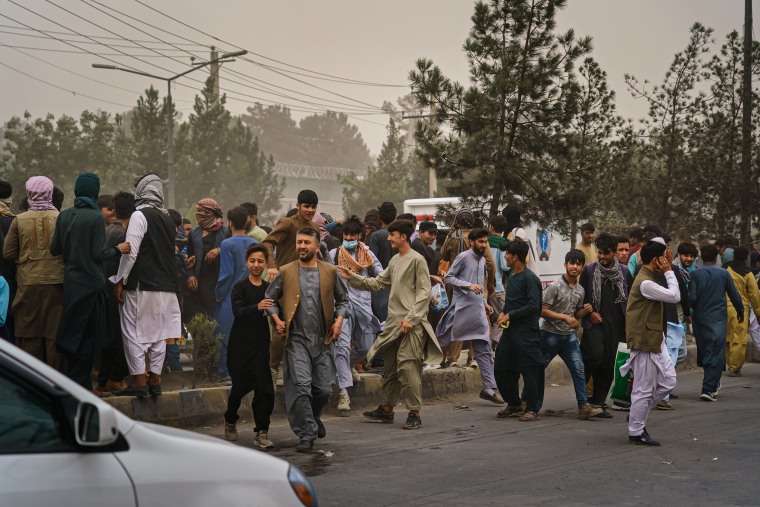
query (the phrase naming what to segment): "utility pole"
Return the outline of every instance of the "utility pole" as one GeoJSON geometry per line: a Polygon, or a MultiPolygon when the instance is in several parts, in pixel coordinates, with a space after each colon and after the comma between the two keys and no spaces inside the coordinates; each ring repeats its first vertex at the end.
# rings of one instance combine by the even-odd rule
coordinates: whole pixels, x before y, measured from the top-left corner
{"type": "Polygon", "coordinates": [[[211,46],[210,63],[210,74],[214,81],[214,93],[215,101],[218,105],[220,98],[220,89],[219,72],[220,66],[218,60],[218,53],[213,45],[211,46]]]}
{"type": "Polygon", "coordinates": [[[740,196],[741,208],[740,213],[741,217],[740,230],[741,242],[748,245],[751,241],[752,199],[752,193],[755,186],[752,176],[751,164],[752,138],[751,134],[752,124],[752,80],[751,76],[752,60],[752,0],[745,0],[744,44],[743,49],[743,79],[742,102],[743,106],[742,123],[741,198],[740,196]]]}

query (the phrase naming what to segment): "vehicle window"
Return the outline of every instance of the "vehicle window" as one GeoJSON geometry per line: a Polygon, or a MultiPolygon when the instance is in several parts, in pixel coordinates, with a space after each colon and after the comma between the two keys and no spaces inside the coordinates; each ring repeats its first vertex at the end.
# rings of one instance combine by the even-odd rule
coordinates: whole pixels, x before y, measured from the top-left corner
{"type": "Polygon", "coordinates": [[[46,393],[8,371],[0,371],[0,441],[0,454],[19,453],[56,452],[73,450],[74,446],[66,436],[65,429],[55,400],[46,393]]]}

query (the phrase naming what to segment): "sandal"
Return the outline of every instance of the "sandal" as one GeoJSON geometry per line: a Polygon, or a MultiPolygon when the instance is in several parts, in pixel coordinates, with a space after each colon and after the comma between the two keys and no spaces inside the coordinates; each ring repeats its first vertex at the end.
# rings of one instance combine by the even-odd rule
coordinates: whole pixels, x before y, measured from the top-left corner
{"type": "Polygon", "coordinates": [[[497,414],[497,418],[520,417],[523,413],[523,407],[520,405],[514,406],[509,404],[507,407],[501,410],[497,414]]]}
{"type": "Polygon", "coordinates": [[[527,411],[518,419],[522,422],[531,422],[539,420],[539,417],[536,411],[527,411]]]}

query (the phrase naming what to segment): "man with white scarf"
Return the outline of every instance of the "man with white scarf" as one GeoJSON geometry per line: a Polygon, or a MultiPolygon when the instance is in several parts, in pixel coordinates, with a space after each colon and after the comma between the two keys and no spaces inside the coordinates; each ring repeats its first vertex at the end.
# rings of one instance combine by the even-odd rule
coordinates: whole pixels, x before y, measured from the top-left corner
{"type": "Polygon", "coordinates": [[[110,279],[116,286],[116,296],[121,306],[121,324],[128,367],[133,380],[131,386],[114,394],[121,396],[156,396],[161,394],[160,378],[166,353],[166,339],[181,335],[181,322],[174,250],[175,226],[163,204],[163,190],[161,178],[153,174],[145,175],[137,184],[135,191],[135,211],[131,217],[126,234],[127,240],[132,247],[131,252],[122,256],[117,274],[110,279]],[[145,379],[146,355],[149,361],[149,379],[145,379]]]}
{"type": "Polygon", "coordinates": [[[665,241],[659,237],[651,240],[642,247],[640,254],[643,265],[631,287],[626,312],[626,342],[631,351],[631,357],[619,370],[624,377],[632,369],[634,378],[628,426],[629,442],[637,445],[660,446],[659,442],[653,440],[647,432],[646,425],[650,411],[672,391],[676,384],[675,367],[665,344],[663,327],[664,303],[680,303],[681,295],[678,282],[670,264],[664,256],[666,249],[665,241]],[[662,273],[667,283],[667,289],[657,282],[657,273],[662,273]]]}

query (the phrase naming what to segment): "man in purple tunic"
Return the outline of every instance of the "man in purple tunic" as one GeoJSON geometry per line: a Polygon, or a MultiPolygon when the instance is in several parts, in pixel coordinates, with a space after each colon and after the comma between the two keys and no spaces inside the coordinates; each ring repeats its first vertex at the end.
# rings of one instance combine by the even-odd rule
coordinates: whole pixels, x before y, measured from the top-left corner
{"type": "Polygon", "coordinates": [[[442,348],[455,341],[470,341],[482,376],[483,389],[480,393],[480,398],[496,404],[504,403],[496,394],[496,383],[494,375],[494,361],[490,347],[490,329],[487,317],[494,311],[487,303],[484,296],[485,264],[485,252],[489,247],[487,230],[480,228],[469,231],[468,238],[471,248],[460,253],[454,260],[444,279],[445,283],[453,287],[453,296],[451,304],[442,317],[436,329],[436,334],[442,348]]]}

